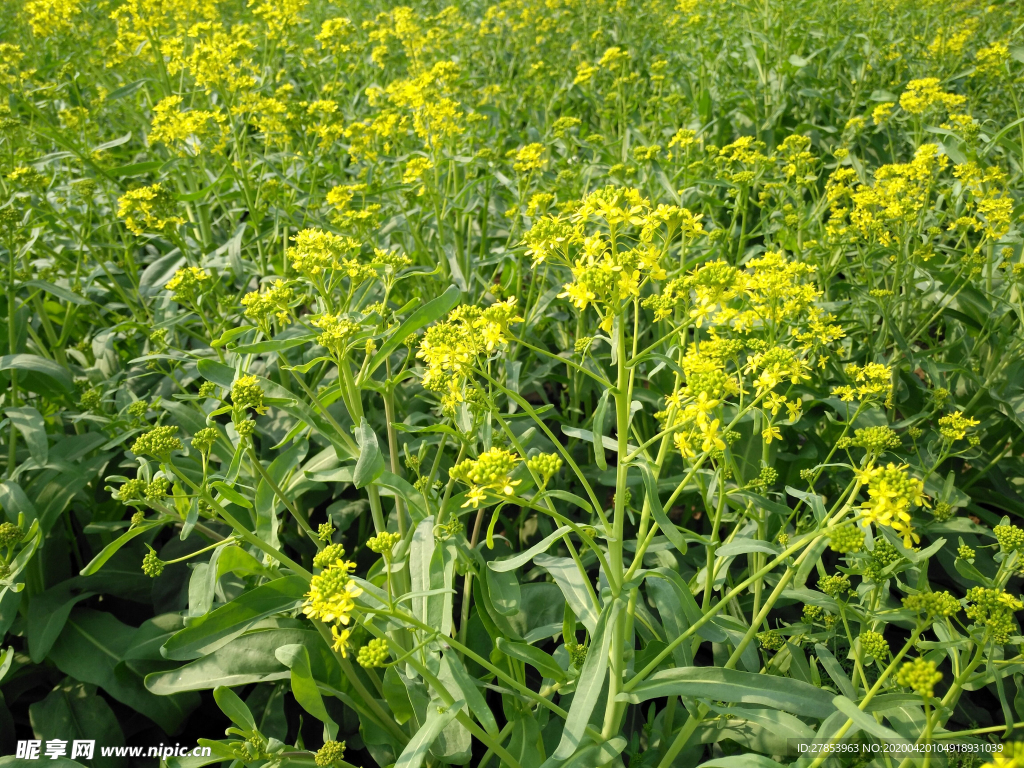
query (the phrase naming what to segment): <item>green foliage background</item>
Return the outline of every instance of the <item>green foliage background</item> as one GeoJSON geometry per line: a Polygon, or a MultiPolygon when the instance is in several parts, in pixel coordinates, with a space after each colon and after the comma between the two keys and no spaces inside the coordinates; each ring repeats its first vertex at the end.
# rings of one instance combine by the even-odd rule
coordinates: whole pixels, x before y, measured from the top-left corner
{"type": "Polygon", "coordinates": [[[0,387],[2,402],[0,635],[0,747],[10,755],[18,738],[92,738],[105,745],[213,740],[213,762],[394,765],[771,765],[796,761],[785,739],[1000,739],[1024,716],[1019,553],[1024,415],[1021,232],[1024,149],[1020,2],[527,0],[415,4],[284,2],[4,0],[0,17],[0,387]],[[727,388],[678,449],[674,420],[704,386],[685,354],[716,336],[743,343],[716,371],[759,399],[772,390],[800,411],[792,420],[727,388]],[[313,576],[337,563],[313,561],[329,543],[343,545],[360,589],[346,646],[302,612],[313,576]],[[631,276],[640,244],[657,246],[625,298],[586,292],[582,237],[613,232],[608,273],[631,276]],[[743,287],[767,252],[784,255],[779,323],[734,324],[753,294],[743,287]],[[892,463],[908,520],[855,527],[848,520],[873,504],[868,473],[892,463]],[[774,346],[801,357],[800,374],[761,388],[754,356],[774,346]],[[579,212],[603,189],[622,219],[579,212]],[[355,662],[375,636],[388,669],[355,662]],[[442,340],[443,363],[422,354],[424,339],[442,340]],[[136,439],[170,426],[148,453],[136,439]],[[859,371],[883,370],[872,391],[859,371]],[[320,747],[345,740],[346,758],[320,747]]]}

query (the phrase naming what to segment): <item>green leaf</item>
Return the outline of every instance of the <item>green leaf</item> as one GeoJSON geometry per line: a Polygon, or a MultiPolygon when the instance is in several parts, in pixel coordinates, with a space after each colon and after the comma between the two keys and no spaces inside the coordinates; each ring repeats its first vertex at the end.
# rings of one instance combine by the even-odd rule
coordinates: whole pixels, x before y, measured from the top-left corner
{"type": "Polygon", "coordinates": [[[49,445],[43,417],[36,408],[29,406],[5,409],[5,413],[24,438],[32,457],[41,467],[47,463],[49,445]]]}
{"type": "Polygon", "coordinates": [[[370,377],[376,370],[405,340],[408,336],[416,332],[421,328],[437,320],[446,314],[459,303],[461,296],[461,291],[453,285],[448,287],[444,293],[413,312],[383,344],[371,359],[362,378],[370,377]]]}
{"type": "Polygon", "coordinates": [[[115,699],[152,720],[166,732],[174,733],[199,703],[199,697],[194,694],[157,696],[146,689],[140,676],[123,661],[124,654],[131,647],[134,629],[123,624],[110,614],[76,607],[47,657],[64,673],[82,682],[99,686],[115,699]]]}
{"type": "Polygon", "coordinates": [[[455,718],[465,704],[464,700],[458,700],[449,707],[442,707],[434,700],[428,705],[426,719],[424,723],[410,740],[392,768],[419,768],[423,763],[430,747],[441,733],[455,718]]]}
{"type": "Polygon", "coordinates": [[[0,356],[0,371],[11,370],[24,371],[34,375],[19,378],[19,383],[31,391],[46,395],[51,394],[70,393],[74,392],[74,386],[71,375],[67,370],[56,363],[36,355],[28,354],[15,354],[11,355],[0,356]]]}
{"type": "Polygon", "coordinates": [[[499,637],[496,641],[497,648],[507,655],[532,666],[536,669],[545,677],[554,679],[557,683],[564,683],[566,679],[565,673],[551,655],[536,647],[522,643],[512,642],[499,637]]]}
{"type": "Polygon", "coordinates": [[[734,539],[734,540],[718,548],[715,552],[717,557],[731,557],[754,552],[761,552],[777,556],[781,551],[778,547],[767,542],[750,539],[734,539]]]}
{"type": "Polygon", "coordinates": [[[219,481],[215,481],[210,485],[217,490],[222,497],[239,506],[249,509],[253,508],[253,503],[239,493],[230,486],[223,482],[219,481]]]}
{"type": "Polygon", "coordinates": [[[520,586],[513,571],[497,571],[487,568],[485,576],[488,591],[493,607],[504,616],[512,616],[519,612],[521,599],[520,586]]]}
{"type": "Polygon", "coordinates": [[[205,379],[228,389],[232,386],[235,376],[235,369],[213,360],[207,359],[200,359],[197,363],[197,368],[200,374],[205,379]]]}
{"type": "Polygon", "coordinates": [[[820,719],[833,712],[832,694],[807,683],[792,679],[715,667],[687,667],[658,671],[629,691],[618,694],[617,700],[637,704],[653,698],[675,695],[695,697],[765,706],[798,715],[820,719]]]}
{"type": "Polygon", "coordinates": [[[880,724],[870,715],[859,709],[855,703],[841,694],[832,699],[835,708],[852,720],[854,725],[862,730],[875,736],[883,741],[899,743],[905,741],[898,733],[880,724]]]}
{"type": "Polygon", "coordinates": [[[164,525],[164,521],[151,521],[132,527],[117,539],[109,544],[86,565],[80,572],[80,576],[87,576],[97,573],[110,558],[126,544],[134,538],[153,529],[164,525]]]}
{"type": "Polygon", "coordinates": [[[280,647],[274,652],[278,660],[291,670],[291,689],[296,701],[310,714],[322,722],[331,740],[337,736],[338,726],[328,713],[311,672],[307,648],[299,643],[280,647]]]}
{"type": "Polygon", "coordinates": [[[488,570],[499,573],[511,571],[527,563],[539,554],[544,553],[551,545],[555,541],[571,531],[570,526],[562,526],[525,551],[510,558],[490,561],[487,564],[488,570]]]}
{"type": "Polygon", "coordinates": [[[172,636],[163,646],[165,658],[177,660],[188,660],[205,656],[228,644],[256,622],[273,615],[290,611],[300,606],[304,595],[308,590],[308,583],[301,576],[288,576],[264,584],[242,594],[213,611],[190,622],[188,626],[172,636]]]}
{"type": "Polygon", "coordinates": [[[218,686],[213,693],[215,701],[223,713],[240,729],[244,731],[257,731],[255,720],[248,706],[230,688],[223,686],[218,686]]]}
{"type": "Polygon", "coordinates": [[[586,658],[578,679],[577,686],[566,720],[559,743],[552,756],[563,760],[573,755],[581,742],[595,706],[606,681],[609,662],[609,650],[612,634],[608,626],[614,627],[614,619],[619,610],[618,600],[605,604],[592,636],[586,658]]]}
{"type": "Polygon", "coordinates": [[[73,596],[71,590],[73,580],[68,580],[40,594],[33,595],[30,600],[26,625],[29,653],[33,663],[39,664],[43,661],[63,629],[71,611],[78,602],[93,595],[92,591],[73,596]]]}
{"type": "Polygon", "coordinates": [[[728,756],[713,759],[700,764],[697,768],[783,768],[783,765],[765,756],[752,753],[728,756]]]}
{"type": "MultiPolygon", "coordinates": [[[[154,693],[164,696],[185,691],[209,690],[221,685],[231,687],[288,678],[290,673],[275,656],[276,649],[284,645],[300,643],[308,648],[315,678],[328,681],[340,678],[340,670],[318,632],[305,629],[268,628],[256,630],[242,635],[207,656],[176,669],[149,674],[145,681],[147,688],[154,693]]],[[[340,679],[336,682],[335,687],[340,686],[340,679]]]]}
{"type": "Polygon", "coordinates": [[[356,437],[360,452],[353,475],[353,482],[356,488],[362,488],[377,479],[385,469],[385,463],[379,448],[376,435],[364,416],[356,432],[356,437]]]}
{"type": "Polygon", "coordinates": [[[645,460],[638,463],[644,483],[647,500],[653,516],[668,540],[680,553],[685,555],[687,551],[686,540],[665,513],[658,494],[657,485],[657,479],[654,475],[653,470],[645,460]]]}
{"type": "Polygon", "coordinates": [[[827,647],[819,643],[815,645],[815,651],[822,664],[843,695],[851,699],[855,699],[856,695],[851,681],[835,657],[827,647]]]}
{"type": "Polygon", "coordinates": [[[277,352],[282,351],[306,344],[313,344],[317,338],[317,334],[305,334],[301,336],[288,338],[268,340],[251,344],[246,344],[235,347],[232,351],[239,354],[260,354],[270,352],[277,352]]]}
{"type": "Polygon", "coordinates": [[[541,554],[534,557],[535,564],[544,569],[550,574],[562,592],[567,602],[575,614],[592,635],[596,630],[599,618],[588,589],[578,568],[572,559],[557,557],[541,554]]]}
{"type": "MultiPolygon", "coordinates": [[[[457,687],[469,709],[487,733],[493,736],[498,736],[499,728],[483,694],[457,654],[447,650],[442,657],[440,679],[444,680],[447,676],[457,687]]],[[[455,691],[449,691],[458,698],[455,691]]]]}
{"type": "Polygon", "coordinates": [[[610,396],[610,390],[604,389],[594,413],[591,441],[594,447],[595,462],[599,469],[603,470],[607,469],[607,464],[604,449],[604,427],[610,396]]]}
{"type": "MultiPolygon", "coordinates": [[[[69,679],[54,688],[44,699],[33,704],[27,709],[35,737],[44,741],[51,739],[74,740],[93,740],[99,745],[115,747],[124,745],[124,736],[117,717],[105,699],[96,694],[96,686],[83,684],[69,679]]],[[[114,768],[125,763],[125,758],[103,756],[97,747],[89,764],[103,768],[114,768]]]]}
{"type": "Polygon", "coordinates": [[[24,286],[38,288],[66,301],[78,305],[87,305],[92,303],[88,299],[67,289],[42,280],[28,280],[21,284],[24,286]]]}

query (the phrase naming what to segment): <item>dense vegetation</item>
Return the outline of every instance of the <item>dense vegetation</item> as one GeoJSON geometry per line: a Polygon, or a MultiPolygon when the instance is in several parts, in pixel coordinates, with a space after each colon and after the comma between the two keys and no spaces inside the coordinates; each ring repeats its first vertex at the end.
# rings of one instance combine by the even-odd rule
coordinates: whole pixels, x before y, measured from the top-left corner
{"type": "MultiPolygon", "coordinates": [[[[1024,5],[1012,1],[806,0],[511,0],[403,6],[360,0],[340,6],[315,0],[4,0],[0,17],[0,441],[0,634],[0,747],[10,756],[16,740],[93,738],[101,745],[203,742],[214,756],[168,759],[170,765],[462,766],[519,768],[821,765],[825,757],[798,757],[794,740],[863,744],[1008,743],[1024,713],[1024,642],[1018,621],[1024,553],[1024,258],[1020,250],[1024,184],[1024,5]]],[[[833,758],[833,764],[910,765],[906,754],[833,758]]],[[[979,754],[930,757],[933,766],[983,764],[979,754]]],[[[128,766],[96,752],[95,766],[128,766]]]]}

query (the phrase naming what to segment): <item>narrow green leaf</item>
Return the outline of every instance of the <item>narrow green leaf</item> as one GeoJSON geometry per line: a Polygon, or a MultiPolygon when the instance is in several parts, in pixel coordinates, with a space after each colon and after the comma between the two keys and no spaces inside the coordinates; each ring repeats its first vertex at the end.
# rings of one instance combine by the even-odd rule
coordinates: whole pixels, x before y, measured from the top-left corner
{"type": "Polygon", "coordinates": [[[815,651],[819,659],[829,675],[836,684],[842,694],[850,699],[855,699],[856,695],[852,683],[846,673],[842,668],[838,661],[828,648],[819,642],[815,647],[815,651]]]}
{"type": "Polygon", "coordinates": [[[252,509],[254,504],[225,483],[220,481],[214,481],[211,485],[219,492],[222,497],[235,504],[248,509],[252,509]]]}
{"type": "MultiPolygon", "coordinates": [[[[451,680],[456,684],[470,711],[476,718],[487,733],[496,737],[500,730],[483,694],[457,654],[449,651],[444,653],[441,663],[442,681],[446,668],[450,676],[451,680]]],[[[454,695],[455,691],[449,691],[454,695]]]]}
{"type": "Polygon", "coordinates": [[[854,725],[866,732],[871,734],[884,741],[900,743],[905,741],[898,733],[879,723],[870,715],[859,709],[855,703],[844,696],[834,696],[832,701],[835,708],[852,720],[854,725]]]}
{"type": "Polygon", "coordinates": [[[559,743],[552,756],[563,760],[571,757],[581,743],[592,713],[606,681],[609,662],[608,656],[612,633],[609,629],[609,625],[614,626],[614,617],[618,614],[619,605],[618,600],[607,604],[602,611],[592,636],[588,652],[578,679],[577,686],[559,743]]]}
{"type": "Polygon", "coordinates": [[[455,718],[465,704],[465,700],[458,700],[449,707],[440,706],[435,700],[428,703],[426,719],[424,723],[406,745],[393,768],[420,768],[426,757],[428,750],[438,736],[455,718]]]}
{"type": "Polygon", "coordinates": [[[109,544],[86,565],[80,572],[80,576],[88,576],[96,573],[114,554],[135,537],[166,524],[162,521],[151,521],[131,528],[114,541],[109,544]]]}
{"type": "Polygon", "coordinates": [[[308,653],[306,647],[300,644],[281,646],[275,653],[277,659],[291,670],[291,689],[296,701],[311,715],[323,723],[330,739],[334,740],[338,731],[338,725],[329,715],[311,671],[308,653]]]}
{"type": "Polygon", "coordinates": [[[569,526],[562,526],[533,546],[521,553],[510,558],[491,561],[487,563],[488,570],[500,573],[513,570],[524,565],[539,554],[543,553],[557,540],[572,530],[569,526]]]}
{"type": "Polygon", "coordinates": [[[545,677],[553,679],[557,682],[562,683],[566,681],[565,673],[551,655],[536,647],[522,643],[512,642],[500,637],[496,641],[497,648],[507,655],[518,660],[531,665],[545,677]]]}
{"type": "Polygon", "coordinates": [[[745,672],[717,667],[689,667],[664,670],[655,673],[628,692],[620,693],[617,700],[638,704],[653,698],[675,695],[697,697],[725,701],[761,705],[803,716],[820,719],[833,712],[832,694],[814,686],[794,679],[745,672]]]}
{"type": "Polygon", "coordinates": [[[361,489],[378,478],[385,469],[385,463],[379,448],[378,441],[375,433],[364,417],[356,431],[356,437],[360,452],[353,475],[353,482],[356,487],[361,489]]]}
{"type": "Polygon", "coordinates": [[[219,686],[214,689],[213,696],[218,706],[224,714],[228,716],[230,720],[242,730],[251,731],[257,731],[256,722],[248,706],[229,687],[219,686]]]}
{"type": "Polygon", "coordinates": [[[36,408],[29,406],[5,409],[5,413],[24,438],[32,457],[41,467],[47,463],[49,445],[43,417],[36,408]]]}
{"type": "Polygon", "coordinates": [[[609,389],[605,389],[602,394],[595,410],[593,420],[592,441],[594,448],[595,458],[595,462],[600,470],[608,469],[604,449],[604,425],[608,408],[610,393],[609,389]]]}
{"type": "Polygon", "coordinates": [[[657,479],[654,475],[653,470],[646,461],[641,461],[637,465],[640,469],[645,488],[646,496],[653,517],[669,541],[680,553],[685,555],[687,551],[687,546],[685,538],[667,516],[660,501],[657,486],[657,479]]]}
{"type": "Polygon", "coordinates": [[[308,583],[301,576],[288,576],[264,584],[240,595],[212,612],[191,621],[189,625],[169,638],[163,646],[165,658],[177,660],[187,660],[205,656],[222,647],[241,634],[256,622],[273,615],[293,610],[302,604],[303,596],[308,590],[308,583]]]}

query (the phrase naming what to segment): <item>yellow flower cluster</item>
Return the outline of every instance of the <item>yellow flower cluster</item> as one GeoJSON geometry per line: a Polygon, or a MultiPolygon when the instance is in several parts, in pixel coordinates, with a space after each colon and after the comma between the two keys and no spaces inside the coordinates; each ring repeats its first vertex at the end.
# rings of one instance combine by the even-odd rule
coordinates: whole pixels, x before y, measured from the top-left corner
{"type": "Polygon", "coordinates": [[[880,363],[868,363],[862,366],[855,364],[844,365],[844,371],[853,384],[840,386],[832,388],[832,394],[839,396],[842,401],[848,402],[855,399],[870,400],[884,399],[887,408],[891,406],[890,402],[892,394],[892,369],[880,363]]]}
{"type": "Polygon", "coordinates": [[[517,315],[516,297],[511,297],[504,302],[498,302],[486,309],[473,306],[458,307],[450,313],[447,319],[428,328],[420,345],[416,356],[427,365],[421,382],[425,388],[441,394],[443,410],[450,413],[462,402],[466,400],[466,385],[478,358],[490,355],[507,345],[510,325],[522,322],[523,318],[517,315]]]}
{"type": "Polygon", "coordinates": [[[475,459],[466,459],[452,467],[449,474],[453,478],[470,486],[466,502],[462,506],[478,507],[480,503],[485,500],[488,491],[499,496],[512,496],[515,492],[515,488],[521,481],[511,479],[511,475],[521,457],[511,452],[498,448],[492,448],[475,459]]]}
{"type": "Polygon", "coordinates": [[[912,530],[910,508],[917,506],[928,506],[924,493],[924,486],[921,480],[911,477],[906,465],[898,466],[890,462],[887,466],[871,466],[858,472],[858,481],[867,486],[869,499],[860,505],[868,520],[878,525],[892,528],[897,534],[903,537],[904,545],[908,548],[921,540],[912,530]]]}
{"type": "Polygon", "coordinates": [[[118,199],[118,215],[125,220],[126,227],[134,234],[139,236],[149,233],[159,233],[164,234],[172,232],[185,223],[185,218],[176,215],[176,203],[169,193],[159,183],[128,191],[118,199]]]}
{"type": "Polygon", "coordinates": [[[199,156],[203,151],[218,152],[223,148],[225,140],[223,126],[226,121],[223,113],[193,109],[185,111],[180,108],[183,101],[182,96],[171,96],[163,99],[155,106],[152,127],[149,137],[150,143],[161,142],[173,147],[180,156],[199,156]]]}
{"type": "Polygon", "coordinates": [[[178,270],[169,282],[165,285],[165,289],[173,292],[173,300],[180,303],[194,302],[204,289],[204,284],[211,280],[211,276],[201,268],[195,267],[186,267],[178,270]]]}
{"type": "Polygon", "coordinates": [[[917,116],[921,115],[933,108],[943,108],[948,112],[955,112],[961,110],[966,103],[966,97],[946,92],[941,88],[940,79],[933,77],[912,80],[908,82],[906,90],[901,96],[899,102],[902,109],[909,114],[917,116]]]}
{"type": "Polygon", "coordinates": [[[256,321],[265,334],[270,335],[270,318],[275,318],[282,327],[290,322],[290,304],[294,298],[294,291],[281,280],[276,280],[269,288],[263,291],[254,291],[245,295],[241,300],[245,316],[256,321]]]}
{"type": "Polygon", "coordinates": [[[29,0],[24,5],[24,11],[34,36],[39,37],[47,37],[68,32],[72,29],[75,23],[75,18],[81,11],[81,5],[80,0],[29,0]]]}
{"type": "Polygon", "coordinates": [[[350,574],[355,568],[355,562],[345,561],[339,558],[312,578],[302,612],[311,619],[332,624],[333,648],[346,657],[347,641],[352,628],[340,629],[350,624],[355,607],[355,600],[364,591],[351,579],[350,574]]]}

